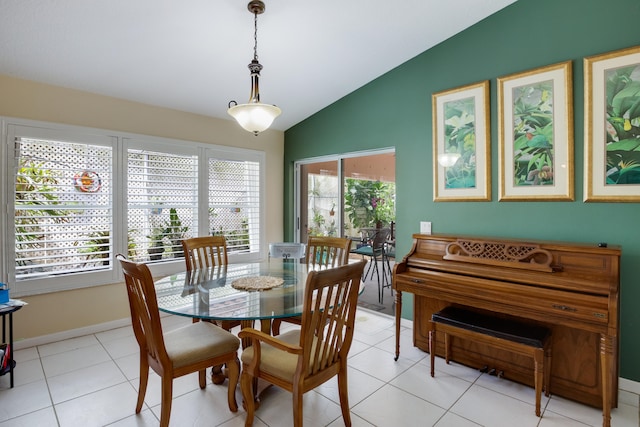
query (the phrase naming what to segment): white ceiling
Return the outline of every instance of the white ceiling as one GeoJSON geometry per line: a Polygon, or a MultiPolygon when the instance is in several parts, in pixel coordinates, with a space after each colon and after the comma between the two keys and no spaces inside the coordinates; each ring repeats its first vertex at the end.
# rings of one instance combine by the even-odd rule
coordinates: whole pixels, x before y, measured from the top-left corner
{"type": "MultiPolygon", "coordinates": [[[[253,16],[247,9],[248,0],[0,0],[0,73],[11,76],[219,118],[230,119],[226,112],[229,100],[245,103],[249,99],[250,79],[247,65],[253,57],[253,16]]],[[[258,53],[263,69],[260,79],[261,102],[279,105],[283,112],[272,128],[285,130],[395,67],[510,4],[516,0],[320,0],[315,3],[299,0],[265,0],[266,12],[258,17],[258,53]]]]}

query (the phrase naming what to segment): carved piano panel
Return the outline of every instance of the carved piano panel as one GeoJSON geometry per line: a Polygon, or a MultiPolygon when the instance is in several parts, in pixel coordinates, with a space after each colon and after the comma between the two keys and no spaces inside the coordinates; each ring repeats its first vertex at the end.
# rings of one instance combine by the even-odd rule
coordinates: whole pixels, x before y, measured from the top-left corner
{"type": "MultiPolygon", "coordinates": [[[[393,285],[396,297],[396,313],[398,326],[403,292],[414,293],[414,345],[428,352],[428,322],[432,313],[452,304],[462,305],[504,317],[517,317],[552,328],[552,350],[551,393],[591,405],[603,408],[603,425],[609,425],[610,408],[617,406],[619,289],[620,248],[541,241],[519,241],[503,239],[440,235],[415,234],[412,250],[394,269],[393,285]]],[[[453,338],[452,359],[476,368],[487,366],[503,370],[506,378],[532,385],[533,367],[531,360],[475,343],[453,338]]],[[[443,343],[438,342],[436,353],[443,355],[443,343]]]]}

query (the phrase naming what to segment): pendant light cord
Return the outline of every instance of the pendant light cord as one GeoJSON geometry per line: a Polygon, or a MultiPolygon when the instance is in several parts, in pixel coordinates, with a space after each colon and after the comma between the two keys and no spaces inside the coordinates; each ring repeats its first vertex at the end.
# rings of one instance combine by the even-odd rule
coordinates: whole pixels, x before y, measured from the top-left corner
{"type": "Polygon", "coordinates": [[[257,12],[254,12],[254,60],[258,61],[257,48],[257,12]]]}

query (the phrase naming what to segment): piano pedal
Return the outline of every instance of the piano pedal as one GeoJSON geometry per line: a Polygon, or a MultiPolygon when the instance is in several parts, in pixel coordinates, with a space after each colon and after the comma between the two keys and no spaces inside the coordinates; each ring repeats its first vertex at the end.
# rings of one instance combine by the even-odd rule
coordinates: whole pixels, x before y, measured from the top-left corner
{"type": "Polygon", "coordinates": [[[499,378],[503,378],[504,377],[504,373],[503,371],[499,371],[497,374],[498,379],[499,378]]]}
{"type": "Polygon", "coordinates": [[[487,373],[489,369],[488,366],[484,365],[486,366],[484,366],[480,369],[478,370],[482,373],[487,373]]]}
{"type": "Polygon", "coordinates": [[[497,372],[495,368],[491,368],[493,369],[489,370],[488,374],[492,376],[496,376],[497,374],[497,372]]]}

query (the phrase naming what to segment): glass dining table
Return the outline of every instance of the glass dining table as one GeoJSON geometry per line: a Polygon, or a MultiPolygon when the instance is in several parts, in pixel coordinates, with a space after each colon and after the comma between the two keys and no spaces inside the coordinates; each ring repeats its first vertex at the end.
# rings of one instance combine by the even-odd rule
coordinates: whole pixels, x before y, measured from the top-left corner
{"type": "Polygon", "coordinates": [[[209,321],[241,321],[243,327],[251,325],[256,321],[261,321],[260,329],[266,333],[270,333],[271,321],[276,318],[282,318],[302,315],[303,300],[306,281],[309,270],[307,265],[297,261],[272,258],[268,261],[256,263],[236,263],[204,269],[187,270],[155,281],[155,285],[159,310],[171,314],[209,321]],[[281,279],[282,284],[266,290],[254,291],[239,289],[233,286],[246,278],[281,279]]]}
{"type": "MultiPolygon", "coordinates": [[[[304,292],[309,269],[307,265],[296,260],[272,259],[264,262],[250,263],[236,263],[203,269],[186,270],[154,281],[159,310],[166,313],[207,321],[240,321],[241,328],[254,327],[256,321],[260,321],[260,331],[271,335],[272,319],[302,315],[304,292]],[[247,278],[262,278],[279,281],[281,285],[266,290],[256,291],[245,290],[234,287],[234,282],[238,283],[247,278]]],[[[220,385],[226,377],[221,366],[214,366],[211,373],[212,382],[220,385]]],[[[251,343],[242,341],[242,348],[247,347],[251,343]]]]}
{"type": "MultiPolygon", "coordinates": [[[[272,258],[268,261],[251,263],[235,263],[203,269],[186,270],[154,281],[159,310],[165,313],[207,321],[240,321],[242,327],[254,327],[255,321],[260,321],[260,331],[271,335],[272,319],[302,315],[305,287],[308,274],[314,268],[297,260],[272,258]],[[233,284],[249,278],[280,279],[281,285],[266,290],[252,291],[235,288],[233,284]]],[[[225,380],[221,367],[214,367],[211,375],[214,383],[219,384],[225,380]]],[[[250,342],[242,342],[244,349],[250,342]]],[[[361,283],[360,293],[365,289],[361,283]]]]}

